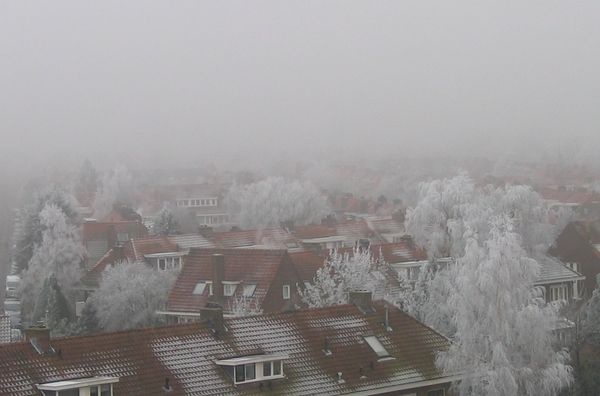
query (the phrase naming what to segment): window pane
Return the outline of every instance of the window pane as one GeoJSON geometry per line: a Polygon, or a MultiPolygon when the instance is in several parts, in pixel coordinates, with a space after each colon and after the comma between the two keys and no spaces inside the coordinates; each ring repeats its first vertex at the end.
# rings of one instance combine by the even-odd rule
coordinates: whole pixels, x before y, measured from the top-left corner
{"type": "Polygon", "coordinates": [[[281,375],[281,361],[273,361],[273,375],[281,375]]]}
{"type": "Polygon", "coordinates": [[[429,396],[444,396],[445,394],[445,393],[444,389],[440,389],[436,390],[430,391],[426,394],[429,396]]]}
{"type": "Polygon", "coordinates": [[[110,396],[110,391],[111,385],[109,384],[105,385],[101,385],[100,389],[101,391],[101,396],[110,396]]]}
{"type": "Polygon", "coordinates": [[[390,355],[387,351],[377,338],[378,337],[372,336],[368,336],[364,338],[366,339],[365,340],[368,344],[378,356],[379,357],[386,357],[390,355]]]}
{"type": "Polygon", "coordinates": [[[246,380],[252,380],[256,378],[255,368],[255,364],[253,363],[251,364],[249,364],[245,365],[245,368],[246,380]]]}
{"type": "Polygon", "coordinates": [[[79,396],[79,389],[71,389],[69,390],[63,390],[58,392],[58,395],[61,396],[79,396]]]}
{"type": "Polygon", "coordinates": [[[165,260],[163,259],[159,259],[158,264],[159,262],[159,269],[161,270],[165,270],[165,260]]]}
{"type": "Polygon", "coordinates": [[[268,377],[266,376],[271,376],[271,362],[264,362],[263,365],[263,376],[268,377]]]}
{"type": "Polygon", "coordinates": [[[97,386],[94,386],[90,388],[90,396],[97,396],[99,395],[99,391],[97,386]]]}
{"type": "Polygon", "coordinates": [[[244,382],[245,380],[245,372],[244,365],[239,365],[235,367],[235,382],[244,382]]]}

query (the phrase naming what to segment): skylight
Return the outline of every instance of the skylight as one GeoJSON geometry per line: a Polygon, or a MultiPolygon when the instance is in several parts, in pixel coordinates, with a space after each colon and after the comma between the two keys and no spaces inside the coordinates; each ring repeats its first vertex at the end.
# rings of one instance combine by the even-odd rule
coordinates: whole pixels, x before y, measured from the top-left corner
{"type": "Polygon", "coordinates": [[[372,349],[377,355],[379,358],[383,358],[391,356],[390,355],[388,351],[387,351],[381,343],[376,336],[367,336],[363,338],[365,339],[365,340],[372,349]]]}
{"type": "Polygon", "coordinates": [[[206,282],[201,282],[197,283],[193,291],[193,294],[196,295],[202,295],[204,292],[205,288],[207,284],[206,282]]]}

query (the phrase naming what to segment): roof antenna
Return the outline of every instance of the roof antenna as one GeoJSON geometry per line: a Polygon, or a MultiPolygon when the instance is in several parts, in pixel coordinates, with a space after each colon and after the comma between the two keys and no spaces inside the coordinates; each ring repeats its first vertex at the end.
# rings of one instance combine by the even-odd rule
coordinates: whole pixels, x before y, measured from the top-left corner
{"type": "Polygon", "coordinates": [[[392,330],[392,329],[389,325],[389,309],[387,304],[385,304],[385,321],[384,323],[386,331],[391,332],[392,330]]]}

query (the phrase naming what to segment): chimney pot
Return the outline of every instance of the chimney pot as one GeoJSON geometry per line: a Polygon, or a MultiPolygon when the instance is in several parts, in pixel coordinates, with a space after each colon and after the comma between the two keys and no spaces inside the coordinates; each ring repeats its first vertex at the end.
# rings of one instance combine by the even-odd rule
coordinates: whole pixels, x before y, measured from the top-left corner
{"type": "Polygon", "coordinates": [[[31,326],[25,330],[25,340],[34,346],[37,352],[41,354],[46,354],[51,352],[50,339],[50,329],[43,325],[36,326],[31,326]]]}
{"type": "Polygon", "coordinates": [[[372,306],[372,292],[365,290],[357,290],[349,292],[349,302],[355,305],[365,314],[374,312],[372,306]]]}

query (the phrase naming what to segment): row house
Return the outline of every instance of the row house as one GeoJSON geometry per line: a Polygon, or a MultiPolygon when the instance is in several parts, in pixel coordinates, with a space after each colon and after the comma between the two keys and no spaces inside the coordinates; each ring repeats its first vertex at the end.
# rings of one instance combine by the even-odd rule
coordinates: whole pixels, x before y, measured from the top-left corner
{"type": "Polygon", "coordinates": [[[200,309],[207,306],[216,305],[222,307],[226,315],[245,314],[251,312],[273,312],[290,310],[300,303],[297,286],[302,283],[286,250],[262,249],[191,249],[186,258],[186,263],[179,275],[168,299],[167,309],[159,313],[166,316],[170,323],[195,321],[200,318],[200,309]]]}
{"type": "Polygon", "coordinates": [[[86,263],[86,268],[90,268],[96,264],[109,250],[118,245],[122,244],[131,239],[145,237],[148,233],[146,228],[142,223],[141,218],[131,219],[125,219],[113,211],[107,218],[100,221],[93,219],[86,219],[82,225],[82,242],[87,252],[86,263]]]}
{"type": "Polygon", "coordinates": [[[180,271],[183,267],[190,249],[202,247],[209,248],[214,246],[212,242],[197,234],[183,234],[168,236],[150,236],[129,240],[122,244],[115,246],[99,259],[96,264],[85,273],[80,283],[75,312],[80,313],[87,299],[99,286],[104,271],[110,266],[119,263],[132,263],[141,262],[158,271],[180,271]]]}
{"type": "Polygon", "coordinates": [[[28,328],[26,341],[0,346],[0,395],[45,396],[87,395],[101,396],[206,395],[255,395],[259,394],[296,395],[371,395],[446,396],[451,383],[462,377],[441,373],[435,366],[436,354],[449,349],[449,340],[395,308],[378,301],[371,301],[369,292],[354,292],[351,296],[352,304],[323,308],[232,318],[224,317],[219,309],[200,309],[201,322],[86,336],[52,339],[47,328],[28,328]]]}

